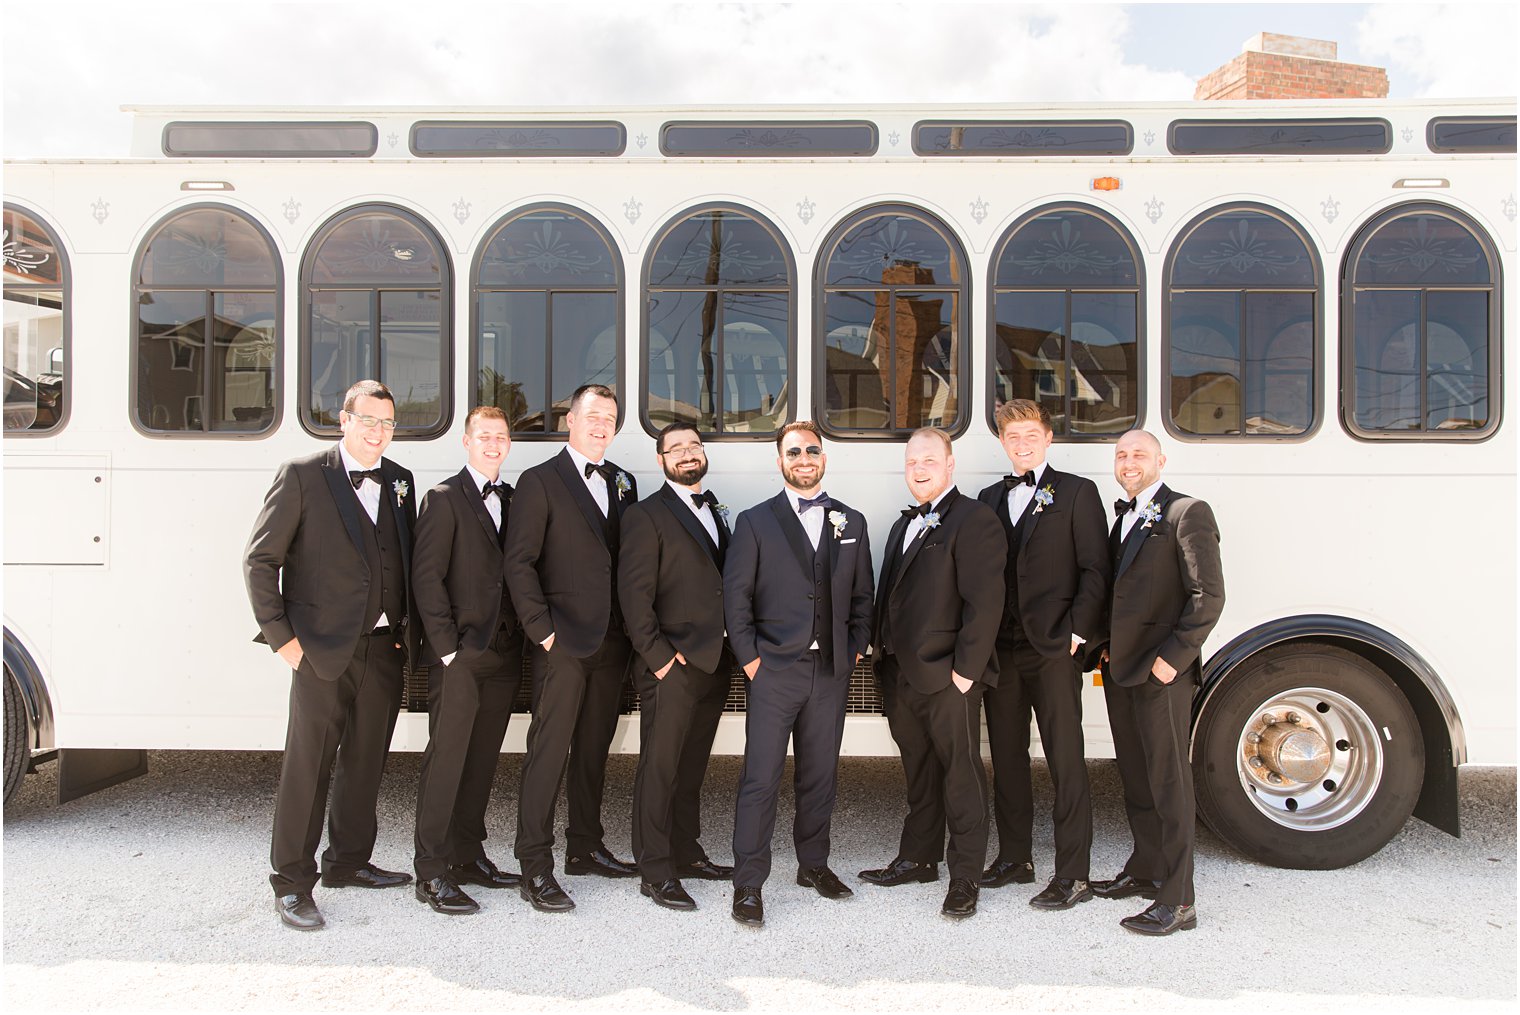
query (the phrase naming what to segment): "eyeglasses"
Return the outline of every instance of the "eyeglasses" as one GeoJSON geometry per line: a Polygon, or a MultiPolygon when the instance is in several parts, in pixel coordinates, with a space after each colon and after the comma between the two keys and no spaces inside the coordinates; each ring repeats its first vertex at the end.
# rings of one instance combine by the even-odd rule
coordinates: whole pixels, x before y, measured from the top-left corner
{"type": "Polygon", "coordinates": [[[823,455],[823,449],[819,446],[815,445],[811,445],[804,448],[793,448],[787,449],[784,453],[785,457],[790,460],[795,460],[805,454],[810,458],[815,459],[820,459],[823,455]]]}
{"type": "Polygon", "coordinates": [[[344,414],[364,428],[372,428],[378,425],[389,431],[394,431],[398,425],[395,419],[383,419],[370,415],[361,415],[344,410],[344,414]]]}
{"type": "Polygon", "coordinates": [[[663,456],[673,456],[679,458],[687,457],[689,455],[700,457],[705,455],[705,450],[703,445],[699,443],[693,443],[671,448],[658,453],[663,456]]]}

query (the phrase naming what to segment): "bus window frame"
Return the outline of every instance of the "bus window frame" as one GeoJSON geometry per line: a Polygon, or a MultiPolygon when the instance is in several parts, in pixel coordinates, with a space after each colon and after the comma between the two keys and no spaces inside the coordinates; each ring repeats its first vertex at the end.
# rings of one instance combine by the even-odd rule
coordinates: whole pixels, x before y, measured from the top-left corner
{"type": "Polygon", "coordinates": [[[70,422],[72,406],[72,311],[73,283],[70,257],[57,230],[49,220],[24,203],[7,200],[3,202],[4,209],[26,216],[44,232],[59,257],[59,284],[8,284],[4,289],[16,292],[61,292],[62,320],[60,346],[63,356],[62,386],[58,422],[51,427],[44,429],[3,429],[3,440],[19,439],[26,440],[56,437],[64,431],[70,422]]]}

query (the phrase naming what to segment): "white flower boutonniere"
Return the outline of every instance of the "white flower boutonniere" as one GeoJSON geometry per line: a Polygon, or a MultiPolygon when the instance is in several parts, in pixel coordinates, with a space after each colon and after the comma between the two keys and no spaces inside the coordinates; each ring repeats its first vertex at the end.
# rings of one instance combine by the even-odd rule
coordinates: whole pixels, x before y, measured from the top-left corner
{"type": "Polygon", "coordinates": [[[1150,529],[1155,522],[1161,518],[1161,507],[1153,500],[1148,502],[1141,510],[1139,516],[1144,522],[1143,528],[1150,529]]]}
{"type": "Polygon", "coordinates": [[[632,488],[631,480],[625,472],[619,470],[615,478],[615,485],[620,499],[625,499],[632,488]]]}
{"type": "Polygon", "coordinates": [[[731,512],[729,506],[719,503],[711,505],[711,509],[715,512],[726,526],[729,522],[731,512]]]}
{"type": "Polygon", "coordinates": [[[393,490],[397,498],[398,505],[403,504],[405,499],[409,492],[409,484],[404,480],[397,480],[393,482],[393,490]]]}
{"type": "Polygon", "coordinates": [[[931,511],[923,516],[923,524],[921,530],[921,534],[938,527],[941,523],[941,519],[938,511],[931,511]]]}
{"type": "Polygon", "coordinates": [[[1041,513],[1045,508],[1053,503],[1054,499],[1054,492],[1052,484],[1048,484],[1036,492],[1034,499],[1036,504],[1033,514],[1041,513]]]}
{"type": "Polygon", "coordinates": [[[847,524],[847,517],[844,512],[836,510],[831,510],[828,515],[828,519],[833,527],[833,538],[837,540],[841,538],[847,524]]]}

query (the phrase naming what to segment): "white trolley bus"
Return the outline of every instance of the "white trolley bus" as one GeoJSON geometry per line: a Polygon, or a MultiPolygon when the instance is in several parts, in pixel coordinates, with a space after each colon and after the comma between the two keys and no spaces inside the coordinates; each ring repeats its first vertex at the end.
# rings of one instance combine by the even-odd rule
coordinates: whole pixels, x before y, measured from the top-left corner
{"type": "MultiPolygon", "coordinates": [[[[247,535],[276,464],[334,438],[340,397],[355,378],[378,376],[399,396],[395,457],[428,486],[459,468],[458,437],[470,404],[502,405],[515,431],[508,476],[559,451],[568,392],[590,379],[617,387],[625,413],[612,456],[651,486],[658,476],[651,434],[670,419],[692,420],[707,437],[714,489],[737,509],[775,492],[774,430],[796,417],[820,420],[830,444],[829,491],[863,508],[881,534],[902,501],[901,441],[921,424],[953,433],[961,488],[974,491],[1008,470],[990,422],[1000,400],[1038,398],[1056,421],[1054,461],[1112,491],[1112,441],[1136,424],[1164,435],[1171,485],[1210,500],[1221,524],[1229,604],[1206,649],[1192,744],[1201,814],[1228,842],[1267,863],[1339,867],[1378,850],[1412,814],[1456,834],[1458,765],[1515,763],[1516,663],[1504,650],[1516,618],[1516,376],[1504,351],[1515,332],[1515,109],[1513,101],[527,110],[137,109],[131,158],[12,160],[5,165],[4,758],[6,795],[31,766],[56,755],[65,798],[144,771],[146,749],[280,749],[288,680],[255,632],[239,569],[247,535]]],[[[867,668],[851,687],[846,753],[894,752],[867,668]]],[[[425,672],[410,673],[395,749],[425,745],[425,672]]],[[[1096,678],[1084,693],[1089,753],[1112,756],[1096,678]]],[[[719,732],[718,751],[742,750],[742,681],[719,732]]],[[[637,724],[625,716],[615,749],[637,749],[637,724]]],[[[526,723],[516,722],[504,748],[521,751],[526,723]]]]}

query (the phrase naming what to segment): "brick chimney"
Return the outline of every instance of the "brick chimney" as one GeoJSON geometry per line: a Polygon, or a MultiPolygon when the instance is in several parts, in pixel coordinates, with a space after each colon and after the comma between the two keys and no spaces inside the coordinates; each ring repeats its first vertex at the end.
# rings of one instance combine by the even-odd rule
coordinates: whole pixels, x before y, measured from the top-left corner
{"type": "Polygon", "coordinates": [[[1337,98],[1387,98],[1388,80],[1385,68],[1339,62],[1336,42],[1262,32],[1246,41],[1240,55],[1200,79],[1195,90],[1196,100],[1235,100],[1337,98]]]}

